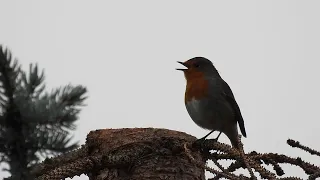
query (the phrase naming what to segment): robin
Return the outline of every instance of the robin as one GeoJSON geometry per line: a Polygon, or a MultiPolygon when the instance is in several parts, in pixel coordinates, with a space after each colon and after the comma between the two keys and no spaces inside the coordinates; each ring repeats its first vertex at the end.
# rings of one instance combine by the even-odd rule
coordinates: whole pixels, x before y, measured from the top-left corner
{"type": "Polygon", "coordinates": [[[185,94],[185,106],[190,116],[195,123],[202,128],[211,130],[208,134],[199,140],[205,140],[209,135],[215,131],[219,131],[219,135],[215,139],[217,141],[222,132],[228,137],[233,147],[238,148],[238,134],[237,123],[239,123],[240,130],[243,136],[246,137],[246,133],[243,118],[241,114],[240,109],[229,86],[221,77],[211,61],[203,57],[195,57],[184,62],[178,62],[187,68],[185,69],[176,69],[184,72],[184,75],[187,82],[185,94]]]}

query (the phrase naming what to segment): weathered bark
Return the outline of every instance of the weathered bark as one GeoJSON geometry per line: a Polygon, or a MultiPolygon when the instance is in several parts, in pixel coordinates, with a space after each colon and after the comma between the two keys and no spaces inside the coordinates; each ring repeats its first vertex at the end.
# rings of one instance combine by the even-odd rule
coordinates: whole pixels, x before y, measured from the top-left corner
{"type": "MultiPolygon", "coordinates": [[[[173,146],[185,143],[191,143],[196,140],[196,138],[185,133],[181,132],[163,129],[157,129],[147,128],[145,129],[139,128],[134,129],[107,129],[90,132],[87,137],[87,144],[91,147],[89,150],[90,155],[107,154],[112,151],[118,151],[115,158],[124,159],[131,150],[139,151],[139,147],[133,147],[138,143],[148,144],[153,152],[144,157],[138,158],[131,164],[128,164],[120,162],[122,165],[111,168],[106,166],[103,170],[92,171],[89,175],[90,179],[94,180],[103,179],[112,179],[153,180],[160,180],[164,179],[177,180],[205,180],[204,169],[198,167],[190,161],[190,159],[181,151],[174,152],[173,146]]],[[[195,159],[205,164],[205,158],[202,161],[201,154],[198,152],[193,154],[195,159]]]]}

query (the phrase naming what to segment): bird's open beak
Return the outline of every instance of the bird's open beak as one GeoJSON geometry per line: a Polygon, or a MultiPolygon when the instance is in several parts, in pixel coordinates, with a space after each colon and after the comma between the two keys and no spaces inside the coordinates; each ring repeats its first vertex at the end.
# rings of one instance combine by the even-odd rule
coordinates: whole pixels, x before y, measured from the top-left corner
{"type": "Polygon", "coordinates": [[[178,61],[176,61],[186,67],[187,69],[179,69],[177,68],[176,70],[184,71],[188,69],[188,68],[187,65],[182,62],[178,61]]]}

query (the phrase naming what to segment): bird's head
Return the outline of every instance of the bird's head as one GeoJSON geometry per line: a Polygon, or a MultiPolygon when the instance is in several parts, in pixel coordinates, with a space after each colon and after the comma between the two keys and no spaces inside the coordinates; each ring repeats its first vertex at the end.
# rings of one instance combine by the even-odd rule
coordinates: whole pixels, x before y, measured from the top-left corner
{"type": "Polygon", "coordinates": [[[218,72],[214,66],[211,61],[203,57],[195,57],[193,58],[188,60],[184,62],[177,61],[181,64],[187,68],[181,69],[177,68],[176,70],[179,70],[184,72],[185,77],[187,81],[189,80],[198,78],[206,76],[220,76],[218,72]]]}

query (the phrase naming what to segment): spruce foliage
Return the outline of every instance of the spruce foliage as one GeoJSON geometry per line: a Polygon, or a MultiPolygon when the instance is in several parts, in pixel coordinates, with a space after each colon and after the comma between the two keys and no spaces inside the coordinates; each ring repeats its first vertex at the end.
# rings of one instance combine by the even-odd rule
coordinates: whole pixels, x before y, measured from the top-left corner
{"type": "Polygon", "coordinates": [[[37,64],[30,64],[28,73],[22,70],[17,60],[12,58],[11,53],[0,45],[0,162],[4,162],[9,165],[9,169],[3,169],[12,175],[9,179],[18,180],[33,179],[30,175],[30,168],[41,160],[42,158],[67,152],[78,147],[78,142],[74,143],[69,143],[72,140],[71,131],[76,129],[75,123],[86,98],[86,88],[80,85],[76,86],[69,85],[52,90],[50,93],[45,91],[45,76],[43,70],[40,71],[37,64]]]}

